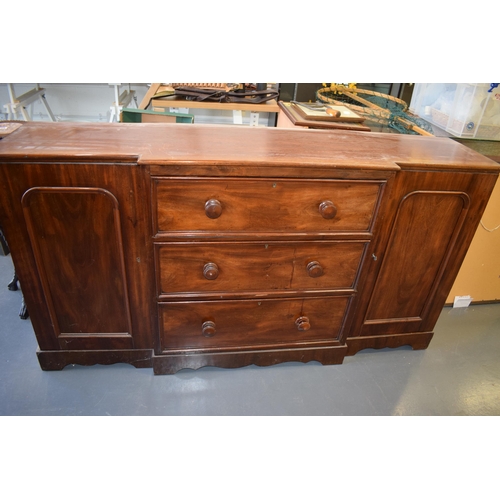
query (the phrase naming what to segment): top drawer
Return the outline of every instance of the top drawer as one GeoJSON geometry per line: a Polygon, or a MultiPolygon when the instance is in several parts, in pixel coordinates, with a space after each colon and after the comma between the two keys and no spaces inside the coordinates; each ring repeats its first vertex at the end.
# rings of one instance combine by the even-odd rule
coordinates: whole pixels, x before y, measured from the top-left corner
{"type": "Polygon", "coordinates": [[[370,232],[383,181],[261,179],[167,178],[153,178],[153,208],[156,233],[189,233],[196,237],[204,232],[255,233],[293,233],[302,232],[325,233],[349,231],[370,232]]]}

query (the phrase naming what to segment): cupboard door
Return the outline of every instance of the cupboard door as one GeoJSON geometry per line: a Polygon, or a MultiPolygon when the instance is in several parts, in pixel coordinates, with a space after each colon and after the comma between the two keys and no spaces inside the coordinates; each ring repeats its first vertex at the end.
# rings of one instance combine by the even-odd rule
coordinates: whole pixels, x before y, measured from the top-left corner
{"type": "Polygon", "coordinates": [[[133,347],[130,310],[128,298],[121,230],[119,205],[114,195],[106,189],[82,187],[35,187],[26,191],[22,199],[23,210],[38,272],[54,330],[61,349],[124,349],[133,347]]]}
{"type": "Polygon", "coordinates": [[[454,251],[456,241],[462,227],[470,205],[469,195],[459,191],[436,191],[416,190],[406,195],[399,205],[388,244],[388,248],[381,267],[368,309],[363,330],[364,335],[384,333],[405,333],[419,330],[428,310],[431,306],[447,264],[454,251]]]}

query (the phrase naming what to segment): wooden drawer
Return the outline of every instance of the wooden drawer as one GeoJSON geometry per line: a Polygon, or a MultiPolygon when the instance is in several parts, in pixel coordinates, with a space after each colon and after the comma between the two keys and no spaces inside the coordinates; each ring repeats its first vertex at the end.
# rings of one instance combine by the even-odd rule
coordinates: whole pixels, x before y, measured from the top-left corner
{"type": "Polygon", "coordinates": [[[285,233],[309,232],[326,233],[346,231],[369,232],[373,221],[382,181],[250,179],[208,179],[155,178],[153,185],[153,208],[156,234],[181,232],[185,236],[199,236],[202,232],[285,233]]]}
{"type": "Polygon", "coordinates": [[[304,343],[323,341],[338,344],[346,311],[350,297],[343,296],[332,298],[240,300],[159,303],[160,319],[160,337],[162,350],[190,349],[235,349],[262,348],[277,345],[283,347],[287,345],[296,347],[304,343]]]}
{"type": "Polygon", "coordinates": [[[361,241],[317,242],[306,242],[215,243],[164,243],[155,245],[158,274],[158,293],[160,298],[177,293],[190,293],[195,294],[267,291],[277,291],[353,289],[357,276],[366,242],[361,241]]]}

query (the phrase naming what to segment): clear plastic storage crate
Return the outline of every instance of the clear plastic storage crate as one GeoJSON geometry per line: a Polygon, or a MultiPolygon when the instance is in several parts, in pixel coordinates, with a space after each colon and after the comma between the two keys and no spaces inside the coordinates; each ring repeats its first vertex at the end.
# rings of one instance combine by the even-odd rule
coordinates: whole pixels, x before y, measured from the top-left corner
{"type": "Polygon", "coordinates": [[[487,83],[416,83],[414,89],[409,109],[415,114],[453,135],[458,137],[491,140],[500,140],[500,85],[487,83]]]}

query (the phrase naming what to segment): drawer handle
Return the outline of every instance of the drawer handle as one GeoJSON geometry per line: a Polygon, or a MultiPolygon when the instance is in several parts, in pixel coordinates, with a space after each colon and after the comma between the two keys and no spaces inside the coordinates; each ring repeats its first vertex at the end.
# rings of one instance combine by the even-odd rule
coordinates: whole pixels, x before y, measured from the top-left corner
{"type": "Polygon", "coordinates": [[[219,275],[219,269],[217,265],[215,263],[209,262],[204,265],[203,272],[204,277],[208,280],[215,280],[219,275]]]}
{"type": "Polygon", "coordinates": [[[319,205],[319,211],[322,217],[326,219],[332,219],[336,216],[337,212],[337,209],[335,205],[331,201],[327,200],[326,200],[319,205]]]}
{"type": "Polygon", "coordinates": [[[319,262],[315,261],[312,261],[307,264],[306,268],[307,272],[310,277],[315,278],[322,276],[324,271],[322,267],[319,262]]]}
{"type": "Polygon", "coordinates": [[[216,332],[215,323],[211,321],[205,321],[202,326],[202,330],[203,336],[208,337],[212,337],[214,336],[216,332]]]}
{"type": "Polygon", "coordinates": [[[205,204],[205,210],[206,216],[212,219],[215,219],[219,217],[222,213],[222,206],[220,202],[218,200],[214,199],[209,199],[205,204]]]}
{"type": "Polygon", "coordinates": [[[302,316],[298,318],[297,318],[295,322],[296,326],[299,331],[306,331],[310,329],[310,325],[309,318],[306,316],[302,316]]]}

